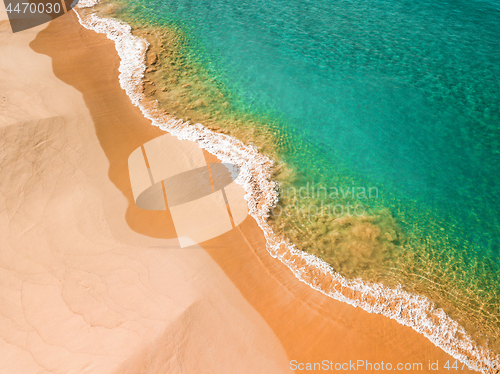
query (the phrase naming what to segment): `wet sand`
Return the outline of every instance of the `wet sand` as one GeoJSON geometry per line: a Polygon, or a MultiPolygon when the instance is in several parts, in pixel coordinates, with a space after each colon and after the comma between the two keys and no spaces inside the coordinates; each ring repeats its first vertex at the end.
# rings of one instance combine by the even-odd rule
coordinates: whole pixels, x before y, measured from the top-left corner
{"type": "Polygon", "coordinates": [[[2,309],[3,323],[4,352],[9,352],[9,372],[36,372],[40,367],[47,372],[187,373],[268,373],[291,372],[288,360],[305,363],[326,360],[341,364],[361,360],[377,363],[422,363],[422,372],[429,372],[427,363],[439,361],[440,372],[447,360],[456,361],[414,331],[382,316],[372,314],[326,297],[295,278],[286,267],[267,253],[262,233],[250,216],[237,228],[198,247],[180,249],[169,212],[143,211],[134,206],[127,168],[128,155],[141,144],[162,134],[131,103],[118,83],[118,57],[111,41],[80,26],[73,13],[49,23],[29,46],[43,59],[51,58],[54,75],[60,80],[49,96],[43,87],[38,90],[48,97],[63,96],[56,109],[32,125],[17,123],[3,129],[2,163],[1,208],[0,233],[6,250],[1,263],[3,297],[15,300],[2,309]],[[19,153],[20,157],[6,163],[10,156],[19,153]],[[32,366],[20,366],[23,359],[32,366]]]}
{"type": "Polygon", "coordinates": [[[162,134],[146,123],[117,84],[118,59],[112,45],[105,38],[82,28],[73,14],[58,19],[44,32],[42,27],[12,34],[6,21],[1,23],[0,44],[0,89],[1,101],[0,126],[0,373],[16,374],[37,373],[225,373],[288,372],[288,359],[282,345],[260,315],[254,310],[211,257],[199,246],[181,249],[166,216],[142,216],[130,206],[128,190],[120,191],[128,176],[125,168],[129,150],[139,142],[162,134]],[[54,51],[53,59],[34,50],[44,52],[54,51]],[[141,230],[147,235],[139,234],[130,228],[141,230]],[[73,87],[57,77],[72,83],[73,87]]]}

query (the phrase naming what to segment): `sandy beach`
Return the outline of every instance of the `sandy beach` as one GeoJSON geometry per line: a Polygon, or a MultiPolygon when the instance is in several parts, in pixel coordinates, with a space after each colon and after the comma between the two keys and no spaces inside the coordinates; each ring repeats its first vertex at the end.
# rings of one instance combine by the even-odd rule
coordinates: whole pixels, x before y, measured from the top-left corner
{"type": "MultiPolygon", "coordinates": [[[[405,372],[435,372],[427,365],[438,362],[441,370],[448,359],[452,365],[455,360],[418,333],[383,316],[372,314],[326,297],[295,278],[288,268],[267,253],[263,235],[253,218],[248,217],[241,225],[218,237],[187,248],[180,248],[170,211],[147,211],[136,207],[130,184],[127,161],[130,154],[143,144],[164,134],[143,117],[121,88],[118,81],[119,58],[112,42],[103,35],[84,29],[73,12],[36,28],[12,34],[2,5],[0,12],[0,133],[0,333],[0,373],[292,373],[290,362],[315,363],[325,360],[341,364],[359,360],[372,363],[421,364],[422,370],[410,369],[405,372]]],[[[358,372],[377,372],[364,368],[358,372]]]]}

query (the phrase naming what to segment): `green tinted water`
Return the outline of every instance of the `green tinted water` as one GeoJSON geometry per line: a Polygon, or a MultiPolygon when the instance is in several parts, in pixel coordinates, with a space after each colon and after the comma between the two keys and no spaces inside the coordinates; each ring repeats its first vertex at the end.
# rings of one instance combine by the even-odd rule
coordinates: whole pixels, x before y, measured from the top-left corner
{"type": "MultiPolygon", "coordinates": [[[[500,5],[492,1],[429,1],[387,0],[383,1],[279,0],[252,1],[125,0],[122,16],[149,25],[176,28],[184,37],[179,47],[192,63],[202,66],[206,75],[222,86],[233,111],[275,118],[271,127],[282,135],[270,140],[294,172],[281,177],[284,187],[280,208],[272,219],[275,227],[300,247],[324,258],[344,275],[393,284],[403,282],[408,289],[428,295],[458,319],[494,337],[498,335],[500,298],[499,275],[500,195],[500,5]],[[350,219],[336,220],[338,215],[347,216],[347,204],[367,213],[367,217],[353,213],[350,219]],[[328,194],[314,194],[314,188],[325,187],[328,194]]],[[[204,92],[196,92],[192,100],[203,98],[204,92]]]]}

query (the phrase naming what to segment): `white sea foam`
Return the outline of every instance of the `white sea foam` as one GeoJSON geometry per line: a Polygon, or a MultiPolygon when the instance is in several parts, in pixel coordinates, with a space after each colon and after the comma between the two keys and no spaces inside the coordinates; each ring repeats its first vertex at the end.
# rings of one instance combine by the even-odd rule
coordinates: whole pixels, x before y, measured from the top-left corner
{"type": "MultiPolygon", "coordinates": [[[[278,237],[267,223],[267,218],[271,209],[278,201],[277,185],[271,178],[272,160],[258,152],[255,147],[245,145],[240,141],[227,135],[215,132],[199,124],[191,124],[167,115],[159,107],[157,102],[144,96],[142,82],[146,68],[145,58],[149,44],[145,39],[133,36],[129,25],[116,19],[102,18],[92,13],[84,15],[81,11],[77,11],[80,22],[85,28],[104,34],[114,42],[120,58],[119,77],[120,84],[131,100],[153,124],[179,138],[197,142],[200,146],[226,163],[234,163],[240,167],[240,173],[236,182],[243,186],[246,192],[245,198],[248,202],[250,215],[254,218],[265,235],[268,252],[287,266],[298,279],[326,295],[335,299],[363,309],[371,313],[381,314],[415,330],[426,337],[437,346],[472,369],[485,373],[496,373],[489,363],[500,362],[500,356],[477,345],[463,327],[453,320],[441,309],[436,308],[434,304],[425,297],[408,293],[400,287],[393,289],[359,280],[347,280],[334,271],[327,263],[316,257],[298,250],[294,245],[278,237]]],[[[81,9],[94,6],[98,0],[81,0],[77,7],[81,9]]]]}

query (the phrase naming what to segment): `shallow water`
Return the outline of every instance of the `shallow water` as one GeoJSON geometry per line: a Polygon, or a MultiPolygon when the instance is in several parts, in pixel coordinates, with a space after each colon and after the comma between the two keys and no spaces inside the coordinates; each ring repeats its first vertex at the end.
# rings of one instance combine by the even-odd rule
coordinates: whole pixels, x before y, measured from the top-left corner
{"type": "MultiPolygon", "coordinates": [[[[279,117],[279,128],[292,140],[280,145],[282,158],[296,169],[296,178],[290,183],[298,188],[314,184],[337,188],[376,187],[379,194],[365,203],[374,211],[386,206],[410,242],[412,263],[398,273],[406,272],[439,280],[442,273],[447,275],[434,291],[455,286],[456,303],[464,312],[487,305],[489,322],[498,328],[498,284],[500,188],[498,182],[500,167],[500,8],[497,2],[479,1],[416,2],[404,1],[237,1],[146,1],[124,0],[126,12],[143,21],[179,27],[189,35],[187,50],[233,93],[231,98],[233,107],[279,117]],[[473,293],[474,302],[463,301],[473,293]]],[[[384,230],[387,219],[374,222],[384,230]]],[[[402,252],[402,242],[389,249],[402,252]]],[[[348,264],[352,267],[367,265],[360,261],[348,264]]],[[[377,255],[368,264],[383,261],[377,255]]],[[[329,199],[344,204],[347,198],[329,199]]],[[[416,282],[414,277],[406,277],[404,282],[416,282]]],[[[413,284],[406,284],[411,289],[422,290],[413,284]]],[[[321,234],[325,228],[314,226],[321,234]]]]}

